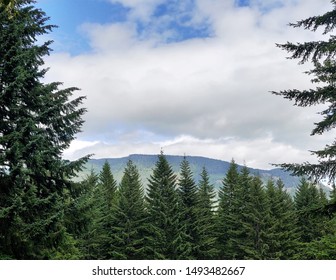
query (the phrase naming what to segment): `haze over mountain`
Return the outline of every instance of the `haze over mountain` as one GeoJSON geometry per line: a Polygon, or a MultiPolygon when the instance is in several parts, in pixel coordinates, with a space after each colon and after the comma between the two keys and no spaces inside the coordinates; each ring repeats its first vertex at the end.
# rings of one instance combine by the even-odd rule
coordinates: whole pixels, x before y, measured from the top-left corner
{"type": "MultiPolygon", "coordinates": [[[[113,175],[118,182],[120,182],[125,167],[128,160],[132,160],[138,168],[141,176],[143,185],[146,186],[148,179],[157,160],[157,155],[132,154],[126,157],[116,158],[90,159],[85,166],[85,169],[79,174],[79,178],[84,178],[92,170],[98,174],[107,160],[111,167],[113,175]]],[[[202,168],[206,166],[211,182],[217,190],[221,185],[222,180],[225,176],[230,166],[230,162],[198,156],[186,156],[189,162],[193,172],[195,181],[198,182],[202,168]]],[[[291,176],[290,173],[278,168],[270,169],[271,170],[256,169],[252,167],[248,167],[251,174],[260,176],[265,183],[270,179],[276,180],[281,178],[289,192],[293,195],[299,182],[300,178],[291,176]]],[[[178,174],[180,169],[180,164],[183,159],[183,156],[170,155],[166,155],[167,160],[171,165],[175,173],[178,174]]],[[[242,165],[238,165],[240,170],[243,166],[242,165]]]]}

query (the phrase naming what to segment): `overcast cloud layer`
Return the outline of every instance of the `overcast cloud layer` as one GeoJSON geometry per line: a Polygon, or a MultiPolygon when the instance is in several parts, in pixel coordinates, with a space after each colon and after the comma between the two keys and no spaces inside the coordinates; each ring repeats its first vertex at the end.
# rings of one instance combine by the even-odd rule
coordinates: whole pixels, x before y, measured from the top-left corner
{"type": "Polygon", "coordinates": [[[316,113],[320,108],[298,108],[282,98],[272,95],[269,91],[295,88],[302,89],[311,87],[310,78],[302,73],[310,67],[298,65],[296,61],[284,59],[288,54],[276,47],[274,43],[296,42],[322,39],[320,33],[291,28],[286,24],[314,15],[321,14],[331,9],[330,0],[289,0],[251,1],[250,6],[238,7],[234,1],[220,0],[171,1],[166,13],[158,15],[158,8],[165,0],[110,0],[111,3],[119,3],[130,9],[126,21],[102,25],[97,23],[83,23],[79,28],[86,36],[93,51],[74,56],[67,53],[53,53],[46,61],[51,68],[47,76],[47,81],[63,81],[65,86],[76,86],[82,89],[78,94],[88,96],[84,105],[88,110],[82,132],[64,155],[72,160],[88,153],[95,153],[95,158],[127,156],[132,153],[157,154],[162,147],[166,154],[197,155],[226,160],[233,158],[239,163],[261,168],[271,168],[270,163],[297,162],[312,160],[308,151],[320,148],[333,140],[331,135],[309,137],[314,122],[320,119],[316,113]],[[202,38],[185,39],[185,30],[192,30],[202,38]]]}

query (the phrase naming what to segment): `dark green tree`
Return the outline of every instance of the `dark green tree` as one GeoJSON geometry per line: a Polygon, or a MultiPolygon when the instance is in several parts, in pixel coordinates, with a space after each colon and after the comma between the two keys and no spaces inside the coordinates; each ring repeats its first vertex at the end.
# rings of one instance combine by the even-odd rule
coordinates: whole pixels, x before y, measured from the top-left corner
{"type": "Polygon", "coordinates": [[[245,206],[242,210],[242,217],[243,215],[241,226],[246,237],[241,240],[239,246],[240,258],[247,259],[266,259],[269,248],[267,242],[269,238],[268,233],[268,224],[270,217],[268,203],[262,181],[259,176],[253,176],[249,182],[248,188],[245,187],[247,193],[247,197],[241,201],[241,204],[245,203],[245,206]]]}
{"type": "Polygon", "coordinates": [[[216,259],[218,255],[219,251],[217,247],[216,238],[216,226],[215,207],[215,203],[216,193],[214,189],[213,185],[210,184],[208,172],[204,166],[201,173],[201,178],[198,184],[197,201],[197,227],[198,237],[196,245],[196,259],[202,259],[207,260],[212,259],[216,259]]]}
{"type": "Polygon", "coordinates": [[[69,233],[75,238],[77,246],[81,254],[80,258],[85,259],[95,259],[97,247],[96,241],[97,237],[95,224],[98,217],[97,204],[94,196],[98,183],[98,176],[92,169],[89,174],[85,177],[83,181],[77,183],[73,183],[69,196],[69,200],[65,209],[65,225],[69,233]]]}
{"type": "Polygon", "coordinates": [[[180,174],[178,182],[179,188],[179,192],[181,200],[181,206],[182,222],[184,225],[186,233],[188,236],[188,240],[184,241],[191,246],[191,253],[189,258],[193,259],[196,258],[196,253],[198,245],[199,235],[197,224],[197,187],[195,181],[194,183],[193,174],[191,170],[190,165],[185,156],[180,165],[180,174]]]}
{"type": "Polygon", "coordinates": [[[270,213],[270,218],[267,223],[267,229],[268,233],[267,240],[268,247],[266,259],[294,259],[296,254],[298,245],[297,221],[296,219],[294,203],[291,197],[285,190],[283,182],[279,179],[275,184],[273,181],[269,181],[266,186],[266,193],[268,201],[270,213]]]}
{"type": "Polygon", "coordinates": [[[149,179],[147,194],[147,202],[149,229],[150,230],[149,243],[151,252],[148,256],[149,259],[184,259],[189,257],[191,252],[190,247],[186,242],[187,237],[184,226],[182,222],[181,205],[181,201],[176,189],[176,176],[163,153],[162,151],[159,156],[152,174],[149,179]]]}
{"type": "Polygon", "coordinates": [[[33,7],[34,1],[28,0],[14,1],[15,16],[10,16],[5,6],[0,5],[0,113],[1,117],[0,131],[0,247],[3,255],[19,259],[39,259],[52,258],[58,254],[64,244],[68,244],[66,230],[64,226],[64,194],[71,186],[71,179],[80,168],[87,158],[83,158],[74,162],[62,160],[62,153],[68,147],[83,123],[82,116],[86,109],[79,108],[84,97],[71,99],[72,94],[77,88],[58,89],[61,83],[56,82],[48,84],[41,83],[47,70],[42,68],[44,63],[43,57],[49,54],[51,41],[38,45],[38,36],[46,34],[52,30],[53,26],[47,23],[48,19],[44,12],[33,7]]]}
{"type": "Polygon", "coordinates": [[[148,234],[148,227],[146,224],[146,217],[144,201],[144,193],[139,173],[136,167],[132,161],[128,161],[120,186],[119,193],[119,199],[114,211],[113,210],[112,225],[110,232],[110,246],[109,255],[111,259],[128,259],[132,260],[137,259],[144,259],[147,257],[146,244],[146,237],[148,234]]]}
{"type": "MultiPolygon", "coordinates": [[[[321,85],[313,89],[301,90],[295,89],[282,91],[273,93],[293,101],[296,106],[304,107],[322,104],[327,108],[320,112],[323,119],[315,124],[315,128],[312,131],[311,135],[319,135],[331,130],[336,127],[336,100],[335,96],[336,84],[336,74],[335,76],[336,64],[335,60],[336,50],[335,46],[336,38],[332,33],[336,25],[336,0],[330,0],[333,6],[332,10],[322,15],[307,18],[290,25],[296,28],[303,28],[315,32],[318,28],[323,28],[323,35],[328,36],[325,40],[313,41],[293,44],[295,43],[278,44],[277,46],[285,50],[291,54],[290,59],[300,59],[300,63],[312,62],[314,68],[306,73],[312,76],[312,83],[321,85]]],[[[335,141],[323,149],[311,152],[318,158],[319,162],[315,164],[307,162],[302,164],[280,164],[283,168],[293,172],[293,174],[301,176],[306,175],[312,179],[317,181],[325,177],[334,182],[336,175],[336,141],[335,141]]]]}
{"type": "Polygon", "coordinates": [[[112,173],[110,164],[106,161],[103,166],[98,176],[98,180],[96,188],[94,193],[95,215],[94,224],[93,222],[95,244],[93,252],[94,254],[90,258],[97,259],[105,259],[110,258],[110,253],[109,255],[111,241],[110,234],[113,223],[113,212],[118,202],[118,195],[117,184],[112,173]]]}
{"type": "Polygon", "coordinates": [[[220,259],[235,259],[239,258],[238,253],[238,249],[240,241],[241,229],[241,211],[240,211],[242,204],[242,187],[237,164],[232,160],[228,171],[222,182],[222,186],[220,189],[218,194],[219,198],[217,214],[217,226],[216,233],[218,242],[219,256],[220,259]]]}
{"type": "Polygon", "coordinates": [[[308,243],[319,238],[325,234],[325,229],[326,217],[321,216],[316,210],[321,207],[322,201],[318,190],[315,185],[312,184],[304,178],[302,178],[298,187],[294,198],[295,206],[297,214],[299,235],[300,241],[304,243],[308,243]]]}

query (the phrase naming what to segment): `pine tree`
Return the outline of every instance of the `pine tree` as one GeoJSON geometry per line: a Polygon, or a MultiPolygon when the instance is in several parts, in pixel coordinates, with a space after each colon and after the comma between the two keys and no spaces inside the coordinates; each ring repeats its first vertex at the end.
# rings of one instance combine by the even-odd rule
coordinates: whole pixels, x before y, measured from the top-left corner
{"type": "Polygon", "coordinates": [[[94,196],[98,183],[98,176],[92,168],[90,172],[84,180],[78,183],[74,183],[69,196],[70,200],[65,209],[65,225],[68,231],[75,239],[81,254],[81,258],[86,259],[94,259],[96,256],[96,232],[95,223],[98,215],[96,202],[94,196]]]}
{"type": "MultiPolygon", "coordinates": [[[[293,44],[295,43],[278,44],[278,46],[291,54],[290,59],[300,59],[301,64],[311,61],[315,67],[306,73],[315,77],[310,81],[314,84],[322,84],[314,89],[304,90],[287,90],[273,93],[294,101],[296,106],[304,107],[322,104],[327,105],[327,108],[320,113],[324,118],[320,121],[315,123],[315,127],[312,131],[311,135],[319,135],[331,130],[336,127],[336,105],[335,92],[336,82],[335,70],[336,66],[335,57],[336,51],[334,46],[336,41],[336,37],[329,33],[333,31],[336,25],[336,1],[332,0],[333,9],[323,15],[310,17],[290,25],[296,28],[300,27],[314,32],[319,28],[324,28],[324,35],[330,35],[327,40],[315,41],[293,44]]],[[[281,166],[299,176],[306,175],[316,181],[325,177],[334,182],[336,175],[336,140],[331,144],[326,146],[324,149],[312,152],[320,161],[315,164],[310,163],[298,164],[282,164],[281,166]]]]}
{"type": "Polygon", "coordinates": [[[267,255],[267,259],[293,259],[296,253],[298,244],[298,237],[296,225],[296,219],[294,203],[290,195],[285,191],[283,182],[279,179],[275,185],[273,181],[269,181],[266,186],[266,193],[270,210],[270,218],[267,224],[268,238],[267,242],[268,246],[267,255]]]}
{"type": "Polygon", "coordinates": [[[208,172],[204,166],[201,173],[201,178],[198,184],[197,201],[197,225],[198,237],[196,249],[197,249],[195,257],[198,259],[202,260],[216,259],[218,255],[219,251],[217,247],[216,238],[216,230],[215,205],[215,201],[216,194],[213,185],[210,184],[208,172]]]}
{"type": "Polygon", "coordinates": [[[182,222],[184,225],[188,240],[184,241],[189,243],[191,247],[191,254],[187,257],[193,259],[196,257],[197,243],[200,238],[197,225],[197,212],[196,214],[197,206],[197,187],[195,181],[194,183],[193,174],[191,170],[190,165],[185,156],[180,165],[180,177],[178,181],[180,198],[181,198],[181,206],[182,222]]]}
{"type": "Polygon", "coordinates": [[[152,174],[149,179],[147,194],[147,201],[149,228],[150,232],[149,239],[151,253],[147,256],[151,259],[186,259],[190,254],[190,247],[185,242],[187,237],[184,226],[181,219],[181,203],[176,188],[176,176],[163,153],[162,151],[159,156],[152,174]]]}
{"type": "Polygon", "coordinates": [[[315,240],[323,235],[325,226],[326,218],[321,216],[318,212],[314,211],[320,207],[321,207],[321,200],[319,192],[317,188],[304,178],[302,178],[296,192],[294,199],[298,220],[298,225],[299,231],[300,241],[304,243],[308,243],[315,240]]]}
{"type": "Polygon", "coordinates": [[[119,194],[117,190],[117,183],[114,178],[112,173],[110,164],[106,161],[103,166],[99,174],[98,179],[97,188],[96,186],[94,195],[95,211],[94,227],[95,237],[95,246],[94,255],[92,255],[92,258],[97,259],[106,259],[110,258],[110,247],[111,241],[110,234],[111,228],[113,224],[113,210],[115,209],[118,202],[119,194]]]}
{"type": "Polygon", "coordinates": [[[131,160],[127,163],[120,186],[118,203],[113,213],[110,240],[110,247],[109,254],[111,259],[145,259],[147,254],[146,245],[146,237],[148,234],[148,228],[146,224],[146,216],[144,202],[144,193],[139,174],[137,168],[131,160]]]}
{"type": "MultiPolygon", "coordinates": [[[[247,189],[247,197],[245,201],[245,209],[242,209],[242,215],[243,217],[241,226],[243,230],[246,237],[240,241],[239,247],[241,255],[241,258],[248,259],[266,259],[269,248],[267,241],[269,239],[267,229],[268,222],[270,217],[268,203],[261,179],[257,176],[254,176],[250,181],[249,187],[247,189]]],[[[240,202],[244,204],[244,200],[240,202]]]]}
{"type": "Polygon", "coordinates": [[[241,232],[241,221],[239,215],[241,215],[240,209],[242,202],[241,195],[242,193],[240,189],[241,188],[238,167],[236,163],[232,160],[228,171],[222,182],[222,186],[219,191],[219,200],[217,222],[217,235],[219,254],[219,259],[233,259],[240,258],[237,256],[238,252],[239,241],[238,237],[241,232]]]}
{"type": "Polygon", "coordinates": [[[111,209],[114,203],[115,198],[116,200],[117,183],[114,178],[112,173],[110,164],[106,161],[103,166],[101,171],[99,175],[99,188],[101,191],[101,195],[105,200],[104,205],[105,203],[109,211],[111,209]]]}
{"type": "Polygon", "coordinates": [[[41,82],[47,70],[42,69],[44,56],[49,54],[51,41],[38,45],[38,36],[46,34],[51,31],[54,26],[47,24],[48,19],[43,11],[33,7],[34,1],[26,0],[15,1],[15,13],[10,15],[8,9],[0,5],[0,114],[2,119],[0,123],[0,227],[0,247],[3,255],[19,259],[38,259],[53,258],[65,244],[69,244],[68,235],[64,226],[64,194],[71,186],[71,178],[81,167],[87,157],[81,159],[75,162],[69,162],[62,159],[62,153],[68,147],[83,123],[82,116],[86,109],[79,108],[83,100],[83,96],[70,100],[72,94],[77,88],[58,89],[61,83],[56,82],[45,85],[41,82]]]}

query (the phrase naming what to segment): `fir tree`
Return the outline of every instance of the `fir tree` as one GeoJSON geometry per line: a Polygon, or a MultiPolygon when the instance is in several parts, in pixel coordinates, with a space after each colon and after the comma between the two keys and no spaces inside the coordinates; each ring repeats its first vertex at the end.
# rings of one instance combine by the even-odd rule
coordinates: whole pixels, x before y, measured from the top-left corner
{"type": "Polygon", "coordinates": [[[148,227],[146,225],[146,216],[144,202],[144,193],[139,174],[137,169],[132,161],[128,161],[120,186],[118,203],[113,213],[110,240],[110,250],[109,254],[111,259],[145,259],[147,254],[146,249],[146,239],[148,227]]]}
{"type": "Polygon", "coordinates": [[[68,147],[83,123],[82,116],[86,109],[79,108],[83,100],[83,96],[70,100],[72,94],[77,88],[58,89],[61,84],[56,82],[47,84],[41,82],[46,72],[43,68],[43,57],[49,54],[51,41],[38,45],[38,36],[46,34],[52,30],[53,26],[46,23],[48,19],[43,11],[33,7],[34,1],[29,0],[13,1],[15,14],[9,15],[9,10],[0,5],[0,113],[2,120],[0,124],[0,197],[1,201],[0,216],[0,247],[4,255],[19,259],[40,259],[51,258],[57,254],[64,244],[68,244],[68,235],[64,226],[64,194],[71,186],[71,178],[81,167],[87,158],[83,158],[75,162],[62,161],[62,153],[68,147]]]}
{"type": "Polygon", "coordinates": [[[321,216],[316,210],[321,207],[321,198],[318,189],[312,184],[304,178],[302,178],[296,192],[294,199],[298,220],[298,227],[299,231],[300,241],[304,243],[308,243],[322,236],[325,230],[325,226],[326,218],[321,216]]]}
{"type": "Polygon", "coordinates": [[[65,225],[68,231],[75,239],[78,247],[81,253],[81,258],[86,259],[93,259],[97,256],[96,251],[97,247],[96,240],[97,238],[95,224],[98,216],[97,209],[97,205],[94,196],[98,183],[98,176],[92,169],[83,181],[77,183],[73,183],[69,197],[70,201],[65,209],[65,225]]]}
{"type": "Polygon", "coordinates": [[[149,179],[147,197],[148,217],[150,233],[149,240],[151,253],[147,256],[151,259],[182,259],[187,258],[190,254],[190,249],[185,242],[187,236],[182,221],[180,200],[176,188],[176,176],[163,153],[162,151],[159,156],[152,174],[149,179]]]}
{"type": "Polygon", "coordinates": [[[296,253],[298,244],[298,237],[296,225],[296,219],[294,203],[289,194],[285,191],[283,182],[279,179],[275,185],[273,181],[269,181],[266,186],[266,193],[270,210],[270,219],[268,220],[267,227],[268,234],[267,243],[268,244],[267,259],[293,259],[296,253]]]}
{"type": "MultiPolygon", "coordinates": [[[[247,189],[247,198],[245,201],[245,209],[242,209],[242,215],[243,217],[241,226],[244,232],[245,238],[241,240],[239,245],[239,249],[241,256],[240,258],[247,259],[266,259],[269,248],[267,242],[268,238],[267,226],[270,216],[269,210],[268,203],[261,179],[257,175],[250,180],[249,185],[247,189]]],[[[243,203],[244,200],[240,202],[243,203]]]]}
{"type": "MultiPolygon", "coordinates": [[[[311,135],[319,135],[331,130],[336,127],[336,105],[335,92],[336,80],[335,72],[336,66],[335,57],[336,51],[334,46],[336,41],[336,37],[331,34],[336,25],[336,1],[332,0],[333,9],[323,15],[310,17],[290,25],[296,28],[302,28],[316,32],[315,31],[320,28],[324,28],[324,35],[331,35],[326,40],[314,41],[293,44],[295,43],[278,44],[278,46],[291,54],[290,58],[295,59],[300,59],[300,63],[313,62],[314,68],[306,73],[313,76],[312,83],[322,84],[314,89],[302,90],[292,89],[273,93],[294,101],[296,106],[304,107],[322,104],[324,104],[328,107],[319,113],[324,117],[321,121],[315,123],[315,127],[312,131],[311,135]]],[[[306,175],[316,181],[325,177],[334,182],[336,175],[336,141],[335,141],[323,149],[311,152],[320,160],[315,164],[310,163],[298,164],[282,164],[281,166],[299,176],[306,175]]]]}
{"type": "Polygon", "coordinates": [[[106,161],[103,166],[99,174],[98,179],[97,188],[96,186],[94,195],[95,211],[94,230],[95,234],[95,249],[94,251],[95,255],[91,256],[95,259],[106,259],[110,258],[110,252],[109,254],[111,243],[110,232],[113,225],[113,211],[116,207],[118,200],[117,183],[114,178],[112,173],[110,164],[106,161]]]}
{"type": "Polygon", "coordinates": [[[197,201],[197,223],[198,239],[196,245],[196,259],[216,259],[218,255],[219,251],[217,247],[216,238],[216,224],[214,200],[216,195],[213,185],[210,184],[208,172],[204,166],[201,173],[201,178],[198,184],[197,201]]]}
{"type": "Polygon", "coordinates": [[[189,258],[195,258],[197,249],[197,241],[200,239],[197,224],[197,215],[196,211],[197,203],[197,187],[194,181],[192,172],[190,168],[190,165],[185,156],[180,165],[180,177],[178,181],[179,187],[179,192],[181,199],[181,204],[182,222],[184,225],[186,233],[188,236],[188,240],[184,241],[189,243],[191,247],[191,253],[189,258]]]}
{"type": "Polygon", "coordinates": [[[238,249],[237,247],[240,242],[238,238],[241,232],[241,221],[239,215],[241,214],[240,207],[242,203],[241,195],[242,193],[240,189],[241,188],[239,176],[238,167],[236,163],[232,160],[228,171],[225,177],[222,182],[222,186],[219,191],[219,200],[217,222],[217,235],[219,254],[219,259],[231,259],[240,258],[236,255],[238,254],[238,249]]]}

